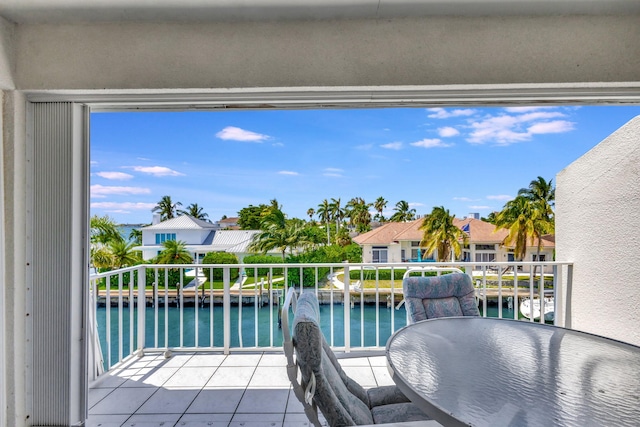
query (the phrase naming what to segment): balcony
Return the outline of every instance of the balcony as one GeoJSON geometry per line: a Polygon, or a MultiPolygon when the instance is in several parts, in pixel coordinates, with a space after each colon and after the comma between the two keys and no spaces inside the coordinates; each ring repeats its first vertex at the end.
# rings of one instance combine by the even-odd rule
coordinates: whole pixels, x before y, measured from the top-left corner
{"type": "MultiPolygon", "coordinates": [[[[292,286],[302,292],[315,292],[321,302],[321,323],[327,340],[339,356],[346,372],[365,387],[392,384],[382,352],[389,336],[407,323],[402,300],[402,275],[444,274],[443,269],[459,268],[473,277],[479,307],[483,316],[516,318],[525,321],[545,322],[544,317],[529,320],[519,311],[519,300],[549,300],[555,313],[561,313],[563,289],[570,286],[572,264],[555,262],[519,263],[430,263],[378,264],[178,265],[144,265],[91,276],[90,285],[92,300],[90,318],[94,339],[91,347],[92,375],[89,396],[89,425],[166,425],[295,426],[308,425],[303,409],[291,391],[281,347],[282,339],[278,320],[280,300],[284,290],[292,286]],[[198,268],[198,274],[223,279],[188,284],[183,273],[198,268]],[[178,283],[171,283],[170,277],[179,277],[178,283]],[[515,286],[513,271],[520,271],[517,276],[515,286]]],[[[563,319],[557,315],[553,322],[560,325],[563,319]]]]}

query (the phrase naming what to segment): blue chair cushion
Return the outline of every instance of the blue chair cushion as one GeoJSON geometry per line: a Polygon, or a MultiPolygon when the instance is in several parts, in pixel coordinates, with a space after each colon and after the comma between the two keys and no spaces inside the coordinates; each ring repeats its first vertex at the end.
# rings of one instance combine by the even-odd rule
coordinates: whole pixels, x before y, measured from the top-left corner
{"type": "Polygon", "coordinates": [[[403,278],[403,290],[407,313],[411,322],[440,317],[465,316],[479,316],[479,312],[476,304],[475,293],[470,277],[465,274],[454,273],[439,276],[411,277],[403,278]]]}

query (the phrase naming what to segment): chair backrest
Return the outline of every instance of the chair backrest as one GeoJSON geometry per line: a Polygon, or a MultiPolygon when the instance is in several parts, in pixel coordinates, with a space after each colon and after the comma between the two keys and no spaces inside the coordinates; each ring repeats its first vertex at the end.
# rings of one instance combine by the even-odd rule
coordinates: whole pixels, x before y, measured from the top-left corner
{"type": "MultiPolygon", "coordinates": [[[[294,370],[297,375],[296,364],[299,368],[301,375],[301,383],[297,383],[297,376],[289,371],[289,377],[295,389],[304,390],[303,394],[296,391],[296,395],[305,407],[305,412],[310,420],[315,423],[312,417],[316,416],[315,407],[319,408],[330,425],[348,426],[366,424],[373,424],[367,393],[361,386],[348,377],[342,369],[324,337],[319,324],[319,307],[317,299],[313,292],[304,292],[297,300],[294,308],[293,335],[291,348],[295,350],[296,360],[294,370]],[[314,413],[309,418],[308,406],[314,413]]],[[[286,315],[283,308],[283,332],[286,344],[288,332],[284,332],[288,325],[284,320],[286,315]]],[[[288,350],[285,343],[285,355],[288,350]]]]}
{"type": "Polygon", "coordinates": [[[475,291],[471,279],[467,274],[459,273],[452,273],[439,276],[415,277],[404,277],[403,282],[403,290],[408,318],[411,323],[431,318],[461,316],[480,316],[475,297],[475,291]]]}

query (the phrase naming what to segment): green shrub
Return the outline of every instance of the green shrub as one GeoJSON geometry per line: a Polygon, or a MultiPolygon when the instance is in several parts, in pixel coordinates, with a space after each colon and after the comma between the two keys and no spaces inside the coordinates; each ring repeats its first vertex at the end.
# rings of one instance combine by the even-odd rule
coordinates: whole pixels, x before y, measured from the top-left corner
{"type": "MultiPolygon", "coordinates": [[[[340,263],[346,261],[354,263],[358,263],[362,261],[362,249],[356,244],[352,244],[343,247],[338,245],[323,246],[315,250],[288,257],[286,263],[340,263]]],[[[312,287],[316,285],[316,267],[303,268],[303,286],[312,287]]],[[[290,286],[300,286],[300,268],[289,268],[288,273],[288,282],[290,286]]],[[[322,280],[330,272],[330,268],[326,267],[318,267],[318,280],[322,280]]]]}
{"type": "MultiPolygon", "coordinates": [[[[168,288],[176,288],[180,285],[181,273],[182,272],[183,285],[186,285],[190,279],[185,276],[186,272],[185,269],[181,269],[173,268],[168,269],[168,274],[164,274],[167,269],[163,268],[158,268],[157,283],[158,289],[163,289],[165,286],[165,275],[168,279],[168,288]]],[[[156,280],[155,269],[151,268],[147,268],[145,274],[146,285],[151,286],[156,280]]]]}
{"type": "MultiPolygon", "coordinates": [[[[281,264],[284,262],[282,258],[276,256],[266,255],[252,255],[244,258],[242,263],[249,264],[281,264]]],[[[257,276],[265,276],[269,274],[270,268],[257,268],[257,276]]],[[[283,268],[272,268],[272,275],[283,275],[283,268]]],[[[251,277],[254,273],[255,269],[250,267],[246,267],[246,274],[251,277]]]]}
{"type": "MultiPolygon", "coordinates": [[[[225,252],[210,252],[205,255],[202,262],[203,266],[202,270],[208,281],[217,280],[223,280],[223,268],[206,268],[206,264],[239,264],[238,258],[234,254],[225,252]]],[[[232,268],[230,271],[230,280],[236,280],[239,275],[239,268],[232,268]]]]}
{"type": "MultiPolygon", "coordinates": [[[[391,269],[381,269],[377,270],[378,278],[380,280],[391,280],[391,269]]],[[[376,270],[370,270],[366,269],[362,272],[362,276],[364,280],[376,280],[376,270]]],[[[405,269],[394,269],[393,274],[394,280],[402,280],[403,276],[406,271],[405,269]]],[[[351,280],[360,280],[361,276],[361,272],[358,268],[358,270],[351,270],[349,275],[351,280]]],[[[437,274],[434,272],[428,272],[424,275],[428,276],[437,274]]],[[[421,273],[415,273],[419,275],[421,273]]]]}

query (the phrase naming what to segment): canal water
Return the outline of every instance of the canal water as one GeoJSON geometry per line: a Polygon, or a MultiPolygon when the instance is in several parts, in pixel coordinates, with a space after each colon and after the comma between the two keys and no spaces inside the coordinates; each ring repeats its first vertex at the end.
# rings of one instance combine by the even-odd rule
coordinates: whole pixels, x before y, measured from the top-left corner
{"type": "MultiPolygon", "coordinates": [[[[197,342],[197,347],[223,347],[223,310],[221,305],[214,305],[212,318],[210,306],[200,307],[188,306],[183,308],[181,329],[180,308],[174,306],[157,308],[157,327],[154,321],[156,314],[156,308],[148,306],[145,310],[145,348],[156,348],[195,347],[197,342]],[[165,335],[168,335],[168,346],[165,340],[165,335]]],[[[248,347],[256,347],[256,330],[257,329],[257,347],[282,346],[282,334],[278,321],[278,309],[274,306],[271,310],[268,305],[256,308],[252,306],[231,306],[231,348],[248,347]],[[241,315],[242,322],[237,321],[241,315]]],[[[381,306],[376,310],[375,304],[365,304],[351,308],[350,315],[351,320],[350,335],[351,347],[361,347],[384,346],[394,331],[406,325],[406,313],[403,306],[398,310],[381,306]],[[376,331],[376,319],[381,327],[376,331]],[[360,334],[364,324],[364,335],[360,334]]],[[[122,330],[122,354],[125,358],[130,352],[130,323],[131,315],[128,307],[122,307],[122,322],[119,321],[118,307],[109,307],[99,306],[97,310],[98,331],[106,370],[109,366],[107,355],[110,348],[110,365],[117,363],[120,356],[119,330],[122,330]],[[106,311],[110,310],[110,346],[107,345],[106,311]]],[[[344,306],[340,304],[320,305],[321,327],[328,343],[338,347],[344,346],[344,306]],[[332,335],[330,318],[334,318],[332,335]]],[[[137,339],[136,329],[137,323],[137,310],[133,309],[133,346],[135,350],[137,339]]],[[[488,307],[488,317],[498,317],[498,307],[488,307]]],[[[503,318],[513,318],[513,311],[503,307],[503,318]]]]}

